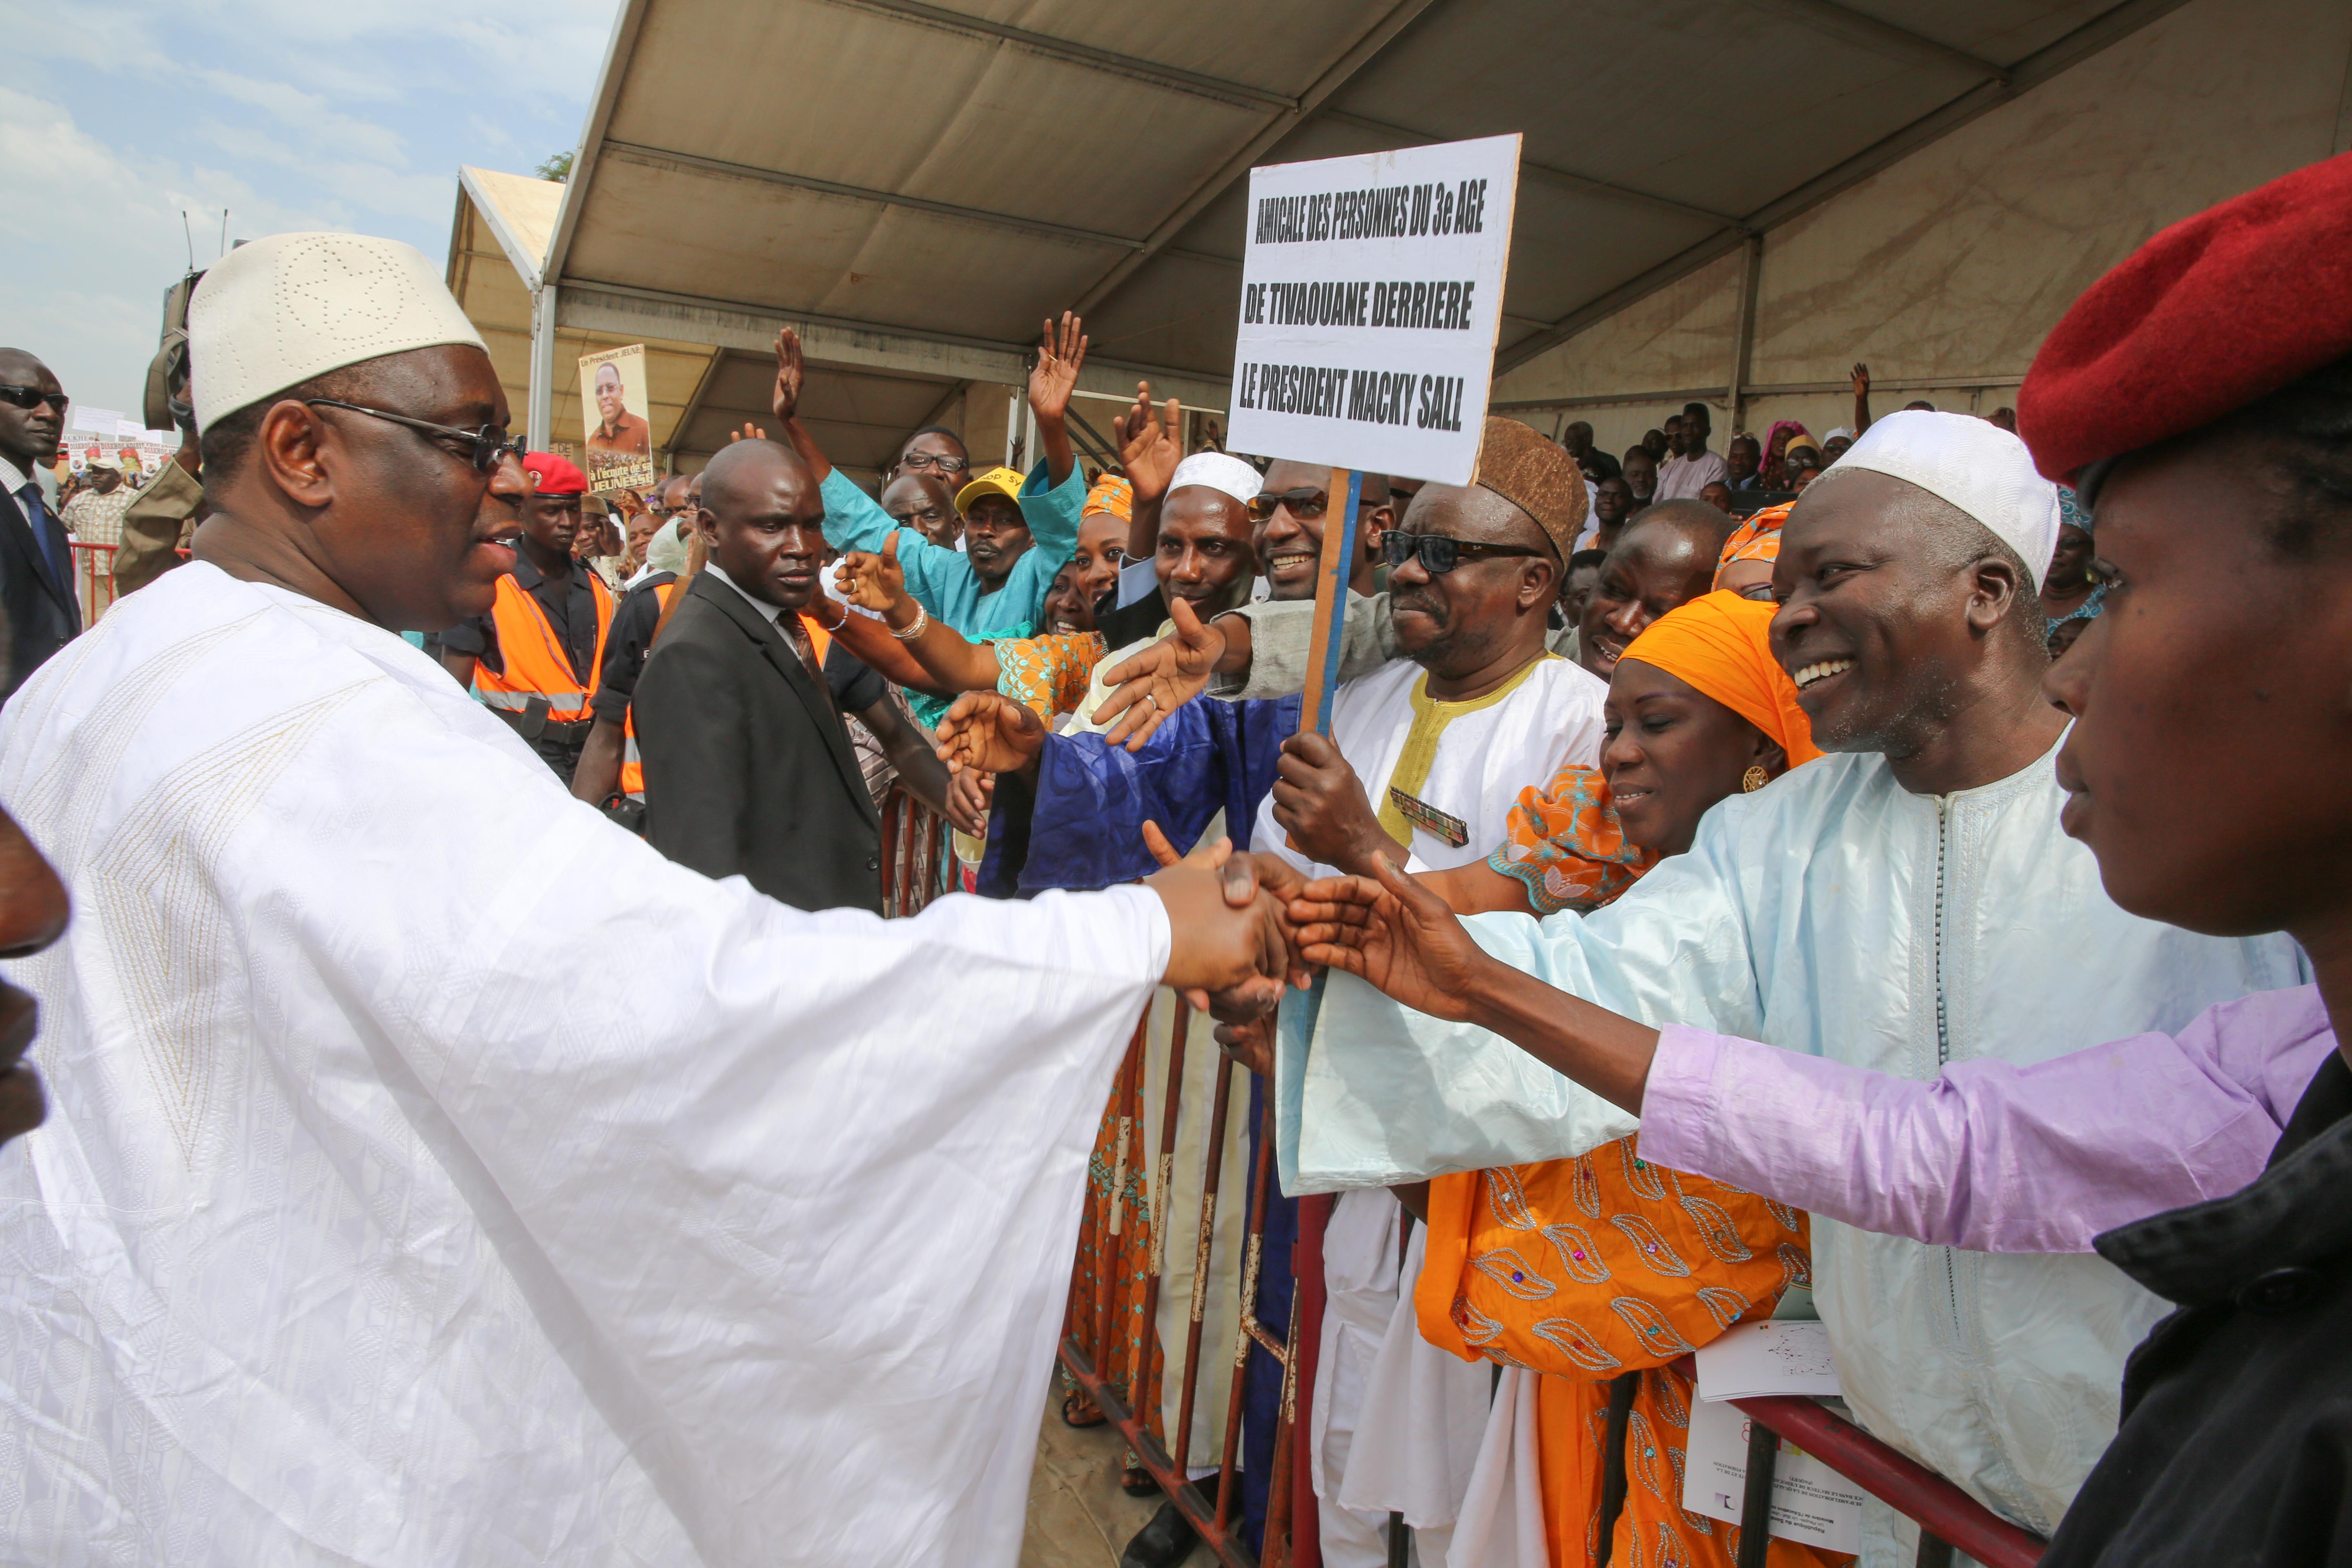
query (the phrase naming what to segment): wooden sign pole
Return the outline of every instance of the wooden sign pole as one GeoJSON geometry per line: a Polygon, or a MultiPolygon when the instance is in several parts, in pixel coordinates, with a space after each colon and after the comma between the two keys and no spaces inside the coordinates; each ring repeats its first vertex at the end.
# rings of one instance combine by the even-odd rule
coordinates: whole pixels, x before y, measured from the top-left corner
{"type": "Polygon", "coordinates": [[[1333,468],[1330,474],[1317,581],[1316,602],[1299,733],[1329,734],[1330,709],[1339,677],[1349,585],[1356,565],[1358,512],[1361,489],[1361,472],[1346,468],[1333,468]]]}

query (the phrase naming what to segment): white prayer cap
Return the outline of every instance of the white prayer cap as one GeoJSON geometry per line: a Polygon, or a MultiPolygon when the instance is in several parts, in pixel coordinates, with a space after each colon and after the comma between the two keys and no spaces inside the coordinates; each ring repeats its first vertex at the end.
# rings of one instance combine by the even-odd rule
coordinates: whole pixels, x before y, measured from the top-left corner
{"type": "Polygon", "coordinates": [[[1823,437],[1824,442],[1843,437],[1851,442],[1853,438],[1853,432],[1851,427],[1836,426],[1829,429],[1823,437]]]}
{"type": "Polygon", "coordinates": [[[1252,465],[1228,454],[1205,450],[1181,459],[1171,480],[1170,492],[1189,485],[1203,485],[1226,494],[1246,506],[1262,489],[1261,477],[1252,465]]]}
{"type": "Polygon", "coordinates": [[[207,270],[189,302],[187,322],[194,412],[200,432],[224,416],[333,370],[417,348],[446,344],[485,345],[445,285],[439,269],[412,245],[387,239],[339,232],[278,234],[240,246],[207,270]]]}
{"type": "Polygon", "coordinates": [[[1971,415],[1916,410],[1893,413],[1877,419],[1815,484],[1860,469],[1873,470],[1903,479],[1941,499],[1978,521],[2014,550],[2026,566],[2038,591],[2054,551],[2061,519],[2056,486],[2037,472],[2026,446],[2019,437],[1971,415]]]}

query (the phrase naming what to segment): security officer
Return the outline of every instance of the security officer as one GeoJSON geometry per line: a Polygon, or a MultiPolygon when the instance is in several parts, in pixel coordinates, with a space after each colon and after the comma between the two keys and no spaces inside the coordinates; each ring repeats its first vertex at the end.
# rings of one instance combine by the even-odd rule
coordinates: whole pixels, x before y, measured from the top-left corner
{"type": "Polygon", "coordinates": [[[490,614],[460,623],[441,635],[442,660],[452,675],[516,729],[568,785],[592,728],[591,710],[614,608],[613,595],[593,572],[574,563],[571,550],[580,527],[587,479],[577,466],[559,455],[532,452],[522,462],[534,489],[523,505],[523,529],[513,572],[499,580],[490,614]]]}

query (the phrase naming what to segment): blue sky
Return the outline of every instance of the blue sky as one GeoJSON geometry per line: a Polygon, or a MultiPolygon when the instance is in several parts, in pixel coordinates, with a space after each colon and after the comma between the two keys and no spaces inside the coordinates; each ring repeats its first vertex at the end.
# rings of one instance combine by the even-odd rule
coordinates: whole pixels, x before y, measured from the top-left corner
{"type": "Polygon", "coordinates": [[[399,237],[444,260],[461,163],[521,173],[577,142],[617,0],[505,0],[497,8],[423,5],[409,0],[0,0],[0,37],[7,38],[11,69],[0,80],[0,208],[13,216],[0,255],[0,342],[40,354],[76,400],[138,417],[144,371],[159,333],[161,296],[187,264],[180,212],[187,210],[200,265],[215,256],[226,206],[231,240],[296,229],[339,228],[399,237]]]}

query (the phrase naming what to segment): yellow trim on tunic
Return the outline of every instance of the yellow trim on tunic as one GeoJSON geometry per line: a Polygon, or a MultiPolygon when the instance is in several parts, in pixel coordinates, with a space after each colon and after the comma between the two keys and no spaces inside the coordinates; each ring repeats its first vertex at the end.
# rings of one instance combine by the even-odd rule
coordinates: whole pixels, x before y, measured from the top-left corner
{"type": "Polygon", "coordinates": [[[1559,658],[1549,651],[1539,654],[1495,689],[1478,698],[1454,701],[1430,699],[1425,692],[1429,676],[1425,669],[1415,680],[1408,697],[1415,716],[1385,789],[1381,790],[1377,816],[1381,826],[1393,840],[1411,847],[1414,832],[1388,793],[1391,788],[1420,798],[1444,732],[1454,720],[1496,705],[1513,694],[1542,662],[1559,658]]]}

